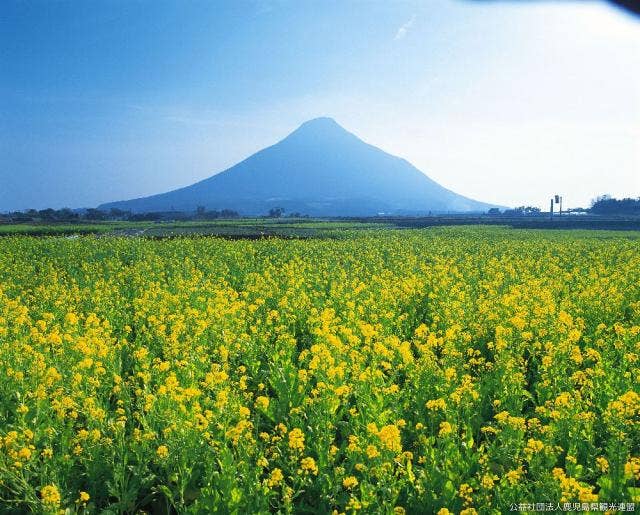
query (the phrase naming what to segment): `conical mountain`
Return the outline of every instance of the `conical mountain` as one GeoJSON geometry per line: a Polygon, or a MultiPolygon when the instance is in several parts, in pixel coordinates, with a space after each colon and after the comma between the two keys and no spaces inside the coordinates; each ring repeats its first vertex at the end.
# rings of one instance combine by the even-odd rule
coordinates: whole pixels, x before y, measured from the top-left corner
{"type": "Polygon", "coordinates": [[[423,214],[429,212],[481,212],[493,206],[461,196],[439,185],[405,160],[394,156],[364,142],[329,118],[318,118],[306,122],[281,141],[256,153],[232,167],[209,178],[187,187],[148,197],[105,204],[100,209],[117,208],[134,212],[171,211],[194,212],[199,205],[211,210],[232,209],[243,215],[262,215],[274,207],[282,207],[288,212],[297,212],[314,216],[369,216],[379,214],[423,214]]]}

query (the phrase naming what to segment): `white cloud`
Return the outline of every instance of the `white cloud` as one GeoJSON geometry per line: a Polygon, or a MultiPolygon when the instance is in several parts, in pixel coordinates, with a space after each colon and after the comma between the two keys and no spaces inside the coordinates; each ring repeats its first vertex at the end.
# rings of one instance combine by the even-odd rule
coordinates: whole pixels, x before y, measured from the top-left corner
{"type": "Polygon", "coordinates": [[[414,24],[416,19],[416,15],[414,14],[413,16],[398,29],[394,39],[399,40],[405,37],[408,32],[412,27],[414,24]]]}

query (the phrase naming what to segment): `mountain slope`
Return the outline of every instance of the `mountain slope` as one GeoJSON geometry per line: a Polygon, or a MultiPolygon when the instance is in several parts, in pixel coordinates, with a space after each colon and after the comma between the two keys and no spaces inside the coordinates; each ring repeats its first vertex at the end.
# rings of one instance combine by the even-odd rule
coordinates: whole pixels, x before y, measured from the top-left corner
{"type": "Polygon", "coordinates": [[[260,151],[234,166],[209,178],[187,187],[148,197],[105,204],[100,209],[116,208],[138,212],[163,211],[194,211],[198,205],[211,209],[234,209],[244,215],[263,215],[272,207],[280,206],[291,212],[295,211],[316,216],[366,216],[383,212],[389,214],[411,214],[452,211],[459,212],[484,211],[492,206],[456,194],[433,181],[405,160],[391,155],[362,141],[329,118],[318,118],[305,123],[279,143],[260,151]]]}

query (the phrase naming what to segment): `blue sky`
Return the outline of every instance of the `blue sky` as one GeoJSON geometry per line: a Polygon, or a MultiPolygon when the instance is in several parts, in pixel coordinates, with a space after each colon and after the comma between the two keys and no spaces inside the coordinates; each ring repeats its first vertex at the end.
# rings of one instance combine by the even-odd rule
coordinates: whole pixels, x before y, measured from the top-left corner
{"type": "Polygon", "coordinates": [[[550,194],[563,193],[568,206],[584,206],[598,194],[640,197],[640,20],[600,2],[515,2],[451,0],[403,1],[246,1],[242,2],[174,1],[4,1],[0,5],[0,210],[69,206],[79,207],[162,192],[206,178],[278,140],[309,118],[328,115],[366,141],[407,159],[435,180],[454,191],[483,201],[507,205],[531,204],[546,207],[550,194]]]}

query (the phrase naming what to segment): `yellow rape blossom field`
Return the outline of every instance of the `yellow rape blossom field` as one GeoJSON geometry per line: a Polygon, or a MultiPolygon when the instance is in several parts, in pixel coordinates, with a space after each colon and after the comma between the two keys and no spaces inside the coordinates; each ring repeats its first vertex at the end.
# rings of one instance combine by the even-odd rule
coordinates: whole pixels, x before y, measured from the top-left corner
{"type": "Polygon", "coordinates": [[[582,511],[600,511],[603,503],[640,504],[640,237],[631,233],[528,231],[478,227],[396,231],[374,230],[347,232],[333,239],[236,241],[202,237],[159,240],[107,237],[57,238],[5,237],[0,240],[0,508],[3,513],[461,513],[504,513],[523,503],[580,506],[582,511]]]}

